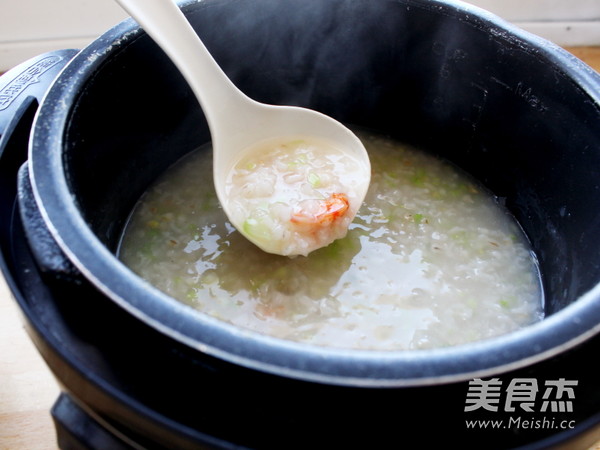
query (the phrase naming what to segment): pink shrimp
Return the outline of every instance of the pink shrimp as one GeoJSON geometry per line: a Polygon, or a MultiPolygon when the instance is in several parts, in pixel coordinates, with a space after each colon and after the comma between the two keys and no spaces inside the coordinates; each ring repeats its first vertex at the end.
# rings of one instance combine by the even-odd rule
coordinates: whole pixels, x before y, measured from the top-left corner
{"type": "Polygon", "coordinates": [[[310,213],[301,209],[293,213],[291,219],[293,223],[309,225],[317,225],[321,226],[330,224],[338,218],[344,215],[349,207],[349,202],[347,196],[341,193],[334,193],[328,198],[321,201],[316,212],[310,213]]]}

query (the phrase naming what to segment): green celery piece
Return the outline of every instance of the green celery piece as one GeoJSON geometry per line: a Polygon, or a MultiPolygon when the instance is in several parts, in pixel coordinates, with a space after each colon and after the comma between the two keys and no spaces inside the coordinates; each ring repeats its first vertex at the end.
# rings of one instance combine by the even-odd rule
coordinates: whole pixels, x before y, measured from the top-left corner
{"type": "Polygon", "coordinates": [[[319,175],[313,172],[310,172],[308,176],[308,181],[311,185],[314,189],[315,188],[319,187],[321,179],[320,179],[319,175]]]}
{"type": "Polygon", "coordinates": [[[249,218],[244,221],[243,228],[244,233],[250,237],[260,240],[267,240],[271,238],[271,233],[269,228],[263,223],[253,218],[249,218]]]}
{"type": "Polygon", "coordinates": [[[418,168],[410,179],[411,182],[414,186],[421,187],[424,185],[425,181],[427,178],[427,174],[425,170],[421,168],[418,168]]]}

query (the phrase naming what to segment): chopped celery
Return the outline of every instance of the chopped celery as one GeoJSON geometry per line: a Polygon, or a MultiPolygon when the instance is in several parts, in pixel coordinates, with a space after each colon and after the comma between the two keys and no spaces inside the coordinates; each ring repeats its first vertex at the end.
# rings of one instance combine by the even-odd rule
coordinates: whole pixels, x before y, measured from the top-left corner
{"type": "Polygon", "coordinates": [[[282,280],[286,278],[290,275],[290,271],[288,267],[283,265],[278,267],[272,272],[272,278],[278,280],[282,280]]]}
{"type": "Polygon", "coordinates": [[[271,238],[271,232],[269,228],[263,223],[254,218],[247,218],[243,225],[243,229],[244,233],[253,238],[261,240],[267,240],[271,238]]]}
{"type": "Polygon", "coordinates": [[[301,154],[296,158],[292,161],[288,163],[288,169],[292,169],[298,166],[306,165],[308,162],[307,156],[303,154],[301,154]]]}
{"type": "Polygon", "coordinates": [[[413,185],[419,187],[423,186],[427,177],[426,171],[422,168],[418,168],[413,175],[410,180],[413,185]]]}
{"type": "Polygon", "coordinates": [[[318,174],[314,173],[315,172],[310,172],[308,176],[308,182],[310,183],[313,188],[315,188],[319,187],[321,180],[318,174]]]}
{"type": "Polygon", "coordinates": [[[509,296],[499,300],[499,304],[502,308],[506,309],[510,309],[514,307],[514,306],[518,304],[518,299],[514,296],[509,296]]]}

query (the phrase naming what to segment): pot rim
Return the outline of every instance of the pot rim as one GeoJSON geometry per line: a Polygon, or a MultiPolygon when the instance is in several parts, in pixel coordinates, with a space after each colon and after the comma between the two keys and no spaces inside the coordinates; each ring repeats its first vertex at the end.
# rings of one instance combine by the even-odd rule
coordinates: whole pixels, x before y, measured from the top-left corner
{"type": "MultiPolygon", "coordinates": [[[[86,223],[75,203],[64,174],[62,154],[64,133],[73,104],[89,75],[95,73],[113,53],[143,35],[133,19],[126,19],[86,47],[66,66],[44,98],[37,115],[30,143],[29,158],[30,177],[34,195],[45,223],[61,249],[87,280],[129,313],[160,332],[201,352],[238,365],[282,376],[324,383],[355,386],[390,387],[426,385],[454,382],[483,377],[515,369],[541,361],[571,348],[600,332],[600,284],[563,309],[539,322],[505,335],[459,346],[429,350],[387,351],[355,350],[322,347],[279,339],[236,327],[193,310],[156,289],[136,275],[122,263],[100,241],[86,223]]],[[[556,45],[519,29],[488,12],[459,1],[389,0],[432,10],[449,10],[478,26],[486,25],[499,38],[519,43],[537,57],[541,54],[566,73],[600,106],[600,76],[585,64],[556,45]]],[[[188,0],[179,3],[185,10],[198,2],[188,0]]]]}

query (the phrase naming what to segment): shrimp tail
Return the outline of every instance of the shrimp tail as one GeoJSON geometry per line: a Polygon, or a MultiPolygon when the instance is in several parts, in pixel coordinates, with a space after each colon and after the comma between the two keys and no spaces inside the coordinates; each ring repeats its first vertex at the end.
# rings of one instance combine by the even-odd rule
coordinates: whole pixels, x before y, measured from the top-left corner
{"type": "Polygon", "coordinates": [[[327,199],[320,201],[316,212],[309,212],[301,208],[293,212],[291,217],[291,221],[298,224],[315,225],[321,226],[329,224],[345,214],[349,207],[349,201],[346,195],[342,193],[334,193],[327,199]]]}

